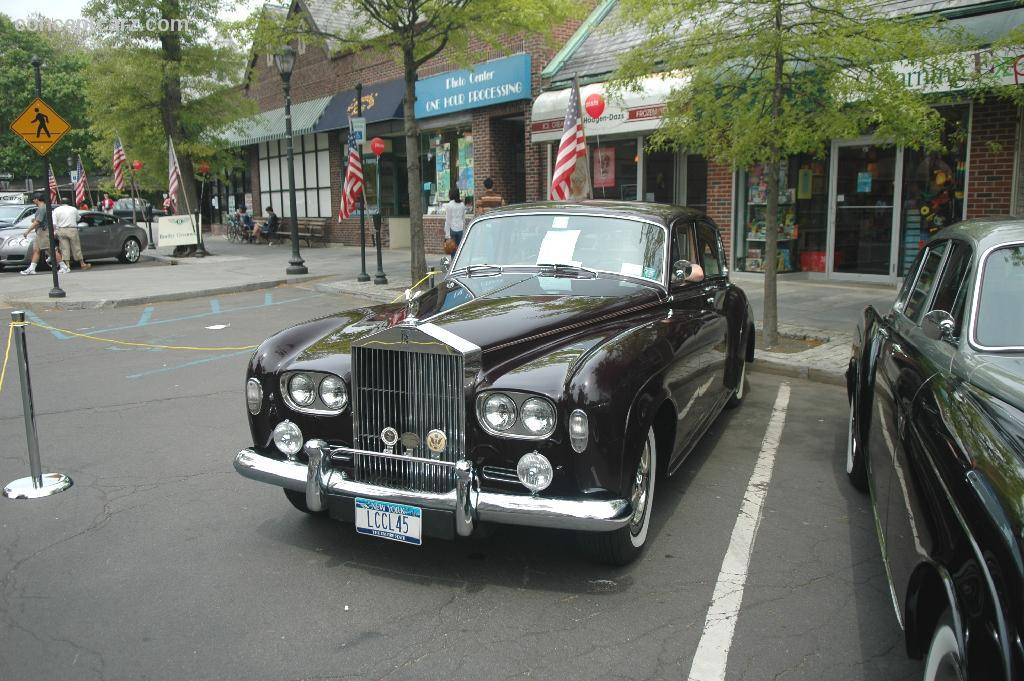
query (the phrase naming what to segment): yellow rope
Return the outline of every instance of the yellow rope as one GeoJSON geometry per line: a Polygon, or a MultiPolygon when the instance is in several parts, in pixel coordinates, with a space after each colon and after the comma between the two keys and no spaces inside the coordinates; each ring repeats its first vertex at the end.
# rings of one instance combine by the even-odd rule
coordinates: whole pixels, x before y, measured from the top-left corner
{"type": "Polygon", "coordinates": [[[3,362],[2,369],[0,369],[0,391],[1,393],[6,373],[6,370],[8,363],[10,351],[14,328],[17,323],[11,323],[8,336],[3,362]]]}
{"type": "MultiPolygon", "coordinates": [[[[424,277],[406,290],[406,292],[410,292],[414,290],[421,284],[432,276],[438,275],[438,272],[429,272],[424,277]]],[[[403,293],[390,302],[392,303],[397,302],[406,294],[403,293]]]]}
{"type": "MultiPolygon", "coordinates": [[[[76,332],[35,322],[25,322],[25,324],[34,326],[52,331],[56,331],[70,336],[119,345],[135,347],[144,347],[171,350],[216,351],[239,351],[256,349],[255,345],[243,346],[215,347],[179,346],[143,343],[104,338],[76,332]]],[[[16,323],[11,323],[12,330],[16,323]]]]}

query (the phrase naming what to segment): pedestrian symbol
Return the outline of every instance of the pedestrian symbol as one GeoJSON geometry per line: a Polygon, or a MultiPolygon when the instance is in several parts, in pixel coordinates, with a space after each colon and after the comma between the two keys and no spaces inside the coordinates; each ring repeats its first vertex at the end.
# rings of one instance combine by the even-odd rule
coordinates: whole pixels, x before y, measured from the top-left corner
{"type": "Polygon", "coordinates": [[[42,100],[37,98],[11,123],[10,128],[40,154],[45,156],[64,134],[70,130],[70,125],[42,100]]]}

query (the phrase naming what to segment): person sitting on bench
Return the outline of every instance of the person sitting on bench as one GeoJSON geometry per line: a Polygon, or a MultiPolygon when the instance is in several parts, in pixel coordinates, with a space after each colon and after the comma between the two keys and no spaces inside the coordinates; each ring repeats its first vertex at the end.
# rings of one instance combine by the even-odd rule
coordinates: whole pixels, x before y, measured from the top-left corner
{"type": "Polygon", "coordinates": [[[268,206],[266,210],[268,217],[264,222],[254,227],[252,231],[252,241],[257,242],[261,234],[268,241],[270,236],[277,230],[279,223],[278,217],[271,206],[268,206]]]}

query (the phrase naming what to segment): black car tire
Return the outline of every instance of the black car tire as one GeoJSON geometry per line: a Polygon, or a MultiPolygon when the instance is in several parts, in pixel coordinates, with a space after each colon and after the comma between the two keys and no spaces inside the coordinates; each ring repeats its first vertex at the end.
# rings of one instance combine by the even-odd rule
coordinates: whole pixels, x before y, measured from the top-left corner
{"type": "Polygon", "coordinates": [[[579,532],[577,536],[580,548],[595,561],[606,564],[622,566],[630,563],[639,556],[647,542],[654,499],[656,476],[658,465],[655,433],[653,427],[649,430],[644,448],[639,459],[631,496],[631,506],[635,514],[626,526],[611,532],[579,532]],[[642,504],[642,508],[638,512],[637,507],[642,504]]]}
{"type": "Polygon", "coordinates": [[[306,502],[306,496],[304,491],[300,492],[288,489],[283,489],[285,495],[290,503],[298,510],[311,515],[318,515],[323,512],[315,512],[310,510],[306,502]]]}
{"type": "Polygon", "coordinates": [[[120,254],[118,256],[119,261],[130,264],[134,264],[140,259],[141,253],[141,243],[134,237],[128,237],[123,244],[120,254]]]}
{"type": "Polygon", "coordinates": [[[849,416],[846,461],[846,471],[851,484],[860,491],[864,492],[868,490],[867,474],[864,449],[862,439],[862,433],[857,413],[856,395],[850,397],[850,412],[849,416]]]}
{"type": "Polygon", "coordinates": [[[737,387],[730,396],[725,406],[728,409],[735,409],[741,404],[746,393],[747,387],[746,370],[747,362],[745,357],[741,357],[740,376],[739,382],[737,387]]]}
{"type": "Polygon", "coordinates": [[[963,656],[955,630],[951,611],[947,608],[941,616],[936,624],[925,660],[923,679],[927,681],[962,681],[961,669],[963,656]]]}

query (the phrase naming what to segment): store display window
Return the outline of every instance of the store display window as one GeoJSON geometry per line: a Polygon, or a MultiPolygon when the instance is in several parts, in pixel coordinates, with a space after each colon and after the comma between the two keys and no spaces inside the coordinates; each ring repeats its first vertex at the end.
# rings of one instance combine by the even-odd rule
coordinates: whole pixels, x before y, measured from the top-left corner
{"type": "Polygon", "coordinates": [[[450,189],[455,185],[459,188],[462,200],[466,203],[467,209],[472,210],[474,187],[474,165],[473,136],[469,128],[462,130],[455,129],[431,132],[421,136],[421,170],[423,185],[424,199],[428,214],[442,214],[444,205],[448,202],[450,189]]]}
{"type": "Polygon", "coordinates": [[[591,176],[594,199],[637,200],[637,183],[638,147],[636,137],[626,140],[604,141],[588,143],[591,166],[591,176]]]}
{"type": "MultiPolygon", "coordinates": [[[[779,174],[778,251],[776,265],[777,272],[811,271],[825,272],[828,188],[827,178],[828,159],[801,155],[782,161],[776,170],[779,174]]],[[[764,259],[766,232],[768,175],[766,164],[758,164],[742,174],[738,244],[736,252],[736,265],[740,271],[763,272],[766,265],[764,259]]]]}
{"type": "Polygon", "coordinates": [[[384,216],[409,216],[408,183],[408,175],[406,163],[406,148],[404,136],[384,138],[385,148],[379,159],[366,146],[363,156],[364,194],[368,212],[372,214],[378,210],[377,163],[380,162],[380,210],[384,216]]]}

